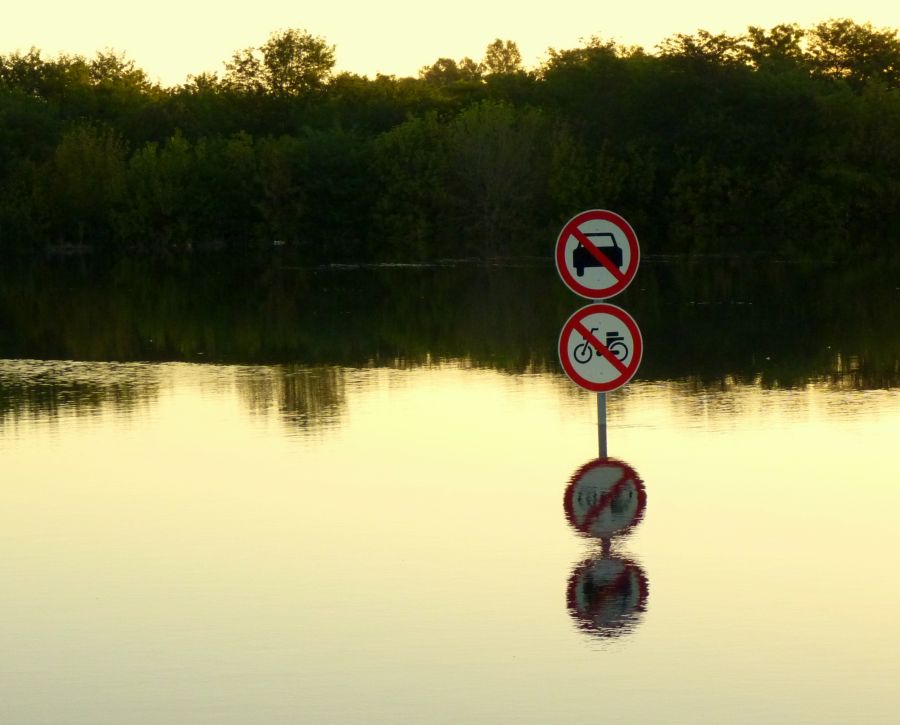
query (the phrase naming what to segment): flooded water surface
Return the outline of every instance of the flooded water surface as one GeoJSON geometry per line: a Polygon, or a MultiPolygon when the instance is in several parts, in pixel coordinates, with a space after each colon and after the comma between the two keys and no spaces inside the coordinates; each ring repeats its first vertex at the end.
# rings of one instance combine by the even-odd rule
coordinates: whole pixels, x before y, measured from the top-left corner
{"type": "Polygon", "coordinates": [[[582,303],[536,271],[382,270],[362,280],[359,270],[319,271],[303,281],[266,280],[265,293],[206,307],[204,293],[158,283],[153,296],[117,279],[92,302],[90,285],[55,286],[56,304],[35,299],[26,313],[10,292],[1,308],[6,327],[0,341],[0,715],[10,723],[808,723],[894,723],[900,710],[900,578],[895,574],[900,545],[900,336],[900,285],[831,281],[804,270],[766,272],[764,292],[754,280],[662,267],[640,271],[646,283],[620,300],[642,327],[647,357],[633,382],[608,397],[609,459],[597,460],[597,399],[566,380],[553,356],[560,325],[582,303]]]}

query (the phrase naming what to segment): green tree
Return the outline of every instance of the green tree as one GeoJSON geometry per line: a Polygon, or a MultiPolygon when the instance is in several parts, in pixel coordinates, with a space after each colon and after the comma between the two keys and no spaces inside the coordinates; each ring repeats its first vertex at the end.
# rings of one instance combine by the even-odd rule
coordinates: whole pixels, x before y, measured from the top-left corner
{"type": "Polygon", "coordinates": [[[740,62],[741,58],[740,38],[736,38],[725,34],[714,34],[702,29],[692,35],[682,34],[677,34],[662,41],[659,45],[661,57],[677,57],[695,61],[702,61],[721,65],[740,62]]]}
{"type": "Polygon", "coordinates": [[[0,254],[29,253],[40,252],[46,240],[47,231],[47,221],[36,194],[43,177],[43,169],[29,159],[20,159],[15,161],[7,177],[0,182],[0,254]]]}
{"type": "Polygon", "coordinates": [[[419,77],[428,83],[439,85],[444,85],[461,82],[471,82],[481,80],[481,67],[469,57],[465,57],[458,62],[448,58],[440,58],[431,65],[423,67],[419,72],[419,77]]]}
{"type": "Polygon", "coordinates": [[[457,251],[493,256],[509,254],[511,240],[516,240],[514,254],[523,254],[522,240],[535,240],[541,233],[540,213],[546,209],[545,182],[550,152],[540,143],[549,131],[544,114],[534,109],[517,109],[508,104],[487,101],[470,107],[453,119],[448,128],[449,181],[454,204],[452,228],[459,239],[457,251]]]}
{"type": "Polygon", "coordinates": [[[89,63],[82,57],[61,54],[56,60],[44,60],[39,49],[31,48],[28,53],[23,54],[18,52],[5,56],[0,56],[0,85],[10,88],[14,88],[47,100],[58,100],[72,94],[73,90],[90,86],[91,82],[89,63]]]}
{"type": "Polygon", "coordinates": [[[490,75],[515,73],[522,70],[522,61],[521,54],[516,43],[510,40],[503,41],[498,38],[488,45],[481,65],[485,73],[490,75]]]}
{"type": "Polygon", "coordinates": [[[747,35],[742,44],[742,58],[744,62],[759,70],[781,70],[801,64],[804,60],[803,49],[801,44],[807,32],[795,24],[780,24],[768,30],[754,26],[748,27],[747,35]]]}
{"type": "Polygon", "coordinates": [[[41,186],[44,212],[51,221],[51,227],[60,241],[94,244],[108,243],[114,238],[117,221],[125,197],[127,149],[116,132],[89,124],[83,124],[73,128],[61,138],[44,170],[41,186]]]}
{"type": "Polygon", "coordinates": [[[194,146],[196,170],[194,206],[195,226],[208,242],[217,247],[224,245],[233,247],[250,244],[258,230],[260,219],[258,204],[260,193],[257,166],[256,139],[246,132],[239,132],[227,138],[217,137],[200,139],[194,146]]]}
{"type": "Polygon", "coordinates": [[[180,133],[176,133],[162,145],[152,142],[135,151],[129,161],[127,174],[129,201],[127,213],[123,217],[123,232],[131,242],[149,246],[166,255],[174,245],[191,241],[192,221],[196,210],[194,202],[197,196],[195,191],[196,163],[192,146],[180,133]]]}
{"type": "Polygon", "coordinates": [[[145,91],[150,89],[151,85],[145,72],[136,66],[133,60],[128,59],[123,53],[112,50],[98,52],[88,64],[89,76],[92,83],[97,85],[114,84],[133,87],[145,91]]]}
{"type": "Polygon", "coordinates": [[[260,48],[248,48],[235,53],[230,62],[225,64],[226,70],[225,82],[232,87],[243,92],[269,93],[276,95],[296,95],[320,88],[330,79],[335,62],[334,46],[328,45],[324,39],[312,35],[304,30],[291,29],[274,33],[260,48]]]}
{"type": "Polygon", "coordinates": [[[293,136],[282,136],[276,139],[267,137],[257,144],[258,168],[261,196],[257,203],[261,216],[266,240],[279,240],[295,243],[302,242],[303,221],[306,215],[307,193],[304,182],[309,177],[309,156],[308,145],[300,138],[293,136]]]}
{"type": "Polygon", "coordinates": [[[839,19],[818,24],[809,33],[809,55],[815,67],[823,74],[834,77],[847,79],[857,85],[874,80],[880,80],[894,87],[900,86],[900,40],[895,29],[876,30],[870,23],[860,25],[848,19],[839,19]]]}
{"type": "Polygon", "coordinates": [[[379,245],[372,253],[379,259],[404,260],[420,260],[436,256],[449,256],[436,246],[446,238],[440,233],[446,222],[447,206],[447,160],[446,155],[447,135],[446,126],[440,123],[436,114],[432,112],[421,117],[412,118],[378,137],[374,145],[374,166],[379,192],[375,207],[373,244],[379,245]]]}
{"type": "Polygon", "coordinates": [[[680,252],[705,253],[724,251],[723,243],[733,242],[740,231],[738,224],[741,215],[734,213],[742,208],[741,202],[751,191],[745,183],[740,170],[717,164],[706,157],[695,160],[685,158],[681,168],[672,180],[669,193],[668,205],[671,216],[671,232],[680,252]]]}

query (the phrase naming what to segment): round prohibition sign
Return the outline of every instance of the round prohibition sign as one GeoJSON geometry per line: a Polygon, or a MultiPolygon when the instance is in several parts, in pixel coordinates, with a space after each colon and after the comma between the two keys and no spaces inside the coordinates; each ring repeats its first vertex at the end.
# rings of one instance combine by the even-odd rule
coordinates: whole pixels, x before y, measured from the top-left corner
{"type": "Polygon", "coordinates": [[[637,372],[643,353],[643,345],[640,331],[635,321],[625,310],[607,303],[595,303],[586,306],[575,312],[564,325],[559,338],[558,351],[561,365],[570,379],[582,388],[596,392],[609,392],[626,384],[637,372]]]}
{"type": "Polygon", "coordinates": [[[612,458],[599,458],[585,464],[574,473],[564,494],[564,510],[570,525],[583,535],[603,539],[628,533],[643,519],[647,497],[644,483],[632,467],[620,460],[612,458]]]}
{"type": "Polygon", "coordinates": [[[623,291],[635,277],[640,262],[640,250],[637,236],[630,224],[622,217],[614,212],[600,209],[592,209],[577,214],[564,225],[558,236],[555,251],[556,266],[561,279],[574,293],[589,299],[607,299],[623,291]]]}

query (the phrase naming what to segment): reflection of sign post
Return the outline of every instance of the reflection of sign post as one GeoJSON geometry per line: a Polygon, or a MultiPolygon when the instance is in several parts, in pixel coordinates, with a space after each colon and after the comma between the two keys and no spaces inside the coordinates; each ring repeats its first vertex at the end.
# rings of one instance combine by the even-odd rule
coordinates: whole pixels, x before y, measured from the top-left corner
{"type": "Polygon", "coordinates": [[[609,392],[626,384],[635,374],[640,363],[643,351],[642,337],[636,323],[628,313],[616,306],[604,303],[595,303],[586,306],[574,313],[564,325],[559,340],[558,348],[560,361],[567,375],[577,384],[585,389],[597,392],[609,392]]]}
{"type": "Polygon", "coordinates": [[[638,565],[625,559],[603,557],[584,561],[578,566],[570,577],[567,590],[567,602],[570,613],[582,629],[604,637],[611,637],[626,633],[635,625],[639,614],[645,610],[648,593],[647,577],[638,565]]]}
{"type": "Polygon", "coordinates": [[[585,464],[571,478],[564,497],[565,514],[570,524],[581,533],[598,538],[607,538],[625,533],[635,526],[642,518],[646,505],[646,492],[642,481],[632,467],[621,461],[610,458],[601,458],[585,464]]]}
{"type": "Polygon", "coordinates": [[[640,252],[637,236],[628,222],[616,213],[605,210],[594,209],[579,213],[565,224],[557,239],[555,254],[557,270],[565,284],[577,294],[590,299],[604,299],[612,297],[624,290],[634,278],[639,264],[640,252]]]}

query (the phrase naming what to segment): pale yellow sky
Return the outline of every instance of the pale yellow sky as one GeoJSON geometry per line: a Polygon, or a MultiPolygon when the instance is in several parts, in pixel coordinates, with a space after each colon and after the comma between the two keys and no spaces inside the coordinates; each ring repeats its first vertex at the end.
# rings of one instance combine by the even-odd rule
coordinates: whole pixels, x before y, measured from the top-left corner
{"type": "Polygon", "coordinates": [[[655,3],[641,1],[600,4],[586,0],[563,0],[534,6],[508,0],[486,3],[479,0],[461,0],[446,4],[391,0],[372,2],[317,3],[314,8],[285,0],[264,0],[230,7],[210,0],[160,0],[140,7],[114,0],[51,1],[46,3],[27,3],[5,8],[0,26],[0,54],[36,46],[50,55],[63,52],[91,55],[105,47],[123,51],[153,78],[167,85],[181,83],[188,74],[222,70],[222,64],[237,49],[261,44],[274,29],[303,28],[337,46],[338,69],[373,76],[376,72],[414,76],[419,68],[441,57],[481,59],[485,46],[497,37],[516,41],[529,68],[539,64],[548,47],[569,48],[580,46],[580,40],[597,34],[627,44],[638,44],[650,49],[668,35],[704,28],[716,32],[740,33],[748,25],[770,26],[787,21],[807,26],[828,18],[848,17],[880,27],[900,27],[900,3],[881,0],[860,0],[851,4],[837,0],[800,0],[788,3],[769,0],[737,5],[710,0],[655,3]]]}

